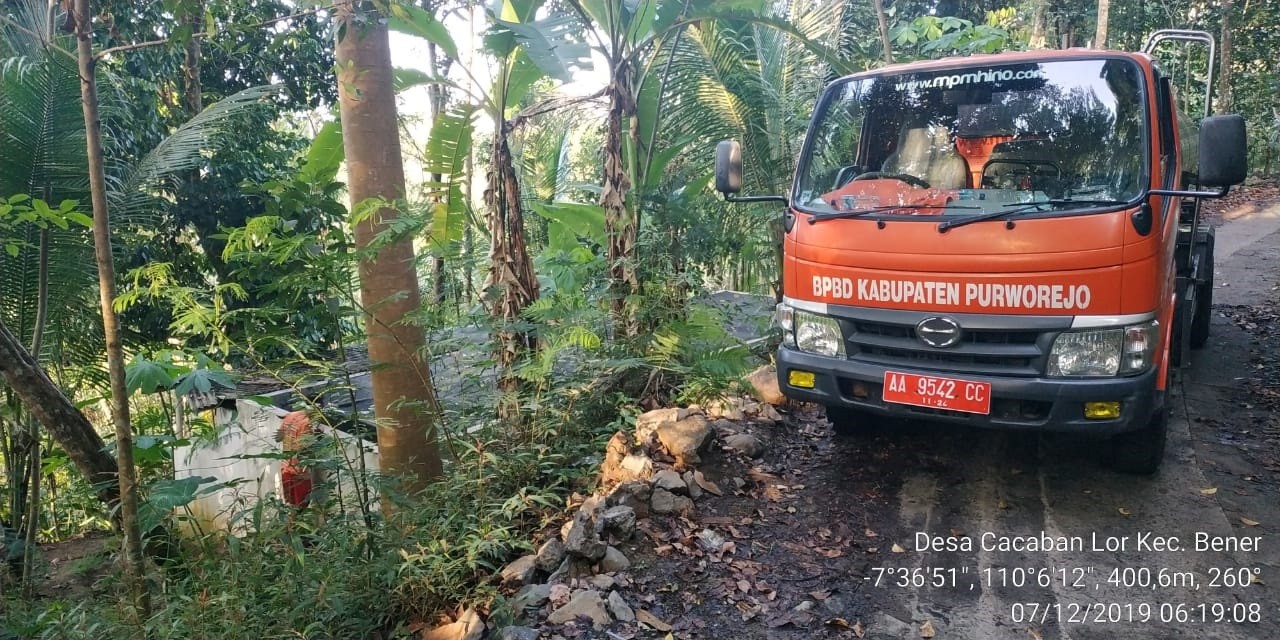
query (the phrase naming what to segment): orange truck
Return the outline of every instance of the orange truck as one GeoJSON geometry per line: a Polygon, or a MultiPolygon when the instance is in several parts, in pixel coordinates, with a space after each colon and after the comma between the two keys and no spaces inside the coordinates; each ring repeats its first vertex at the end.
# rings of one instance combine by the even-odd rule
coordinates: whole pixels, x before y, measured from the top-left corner
{"type": "Polygon", "coordinates": [[[1221,197],[1247,174],[1245,128],[1240,115],[1212,115],[1212,62],[1197,137],[1179,111],[1173,84],[1151,53],[1161,43],[1205,45],[1213,61],[1213,38],[1202,31],[1165,31],[1154,34],[1143,53],[1077,49],[983,55],[897,65],[838,79],[821,94],[800,155],[790,196],[741,196],[741,148],[734,140],[719,143],[716,154],[716,186],[729,200],[785,202],[778,375],[786,396],[824,405],[838,433],[857,432],[879,416],[928,419],[996,429],[1064,432],[1106,438],[1111,466],[1132,473],[1155,473],[1164,454],[1171,371],[1208,338],[1212,290],[1214,231],[1198,215],[1201,198],[1221,197]]]}

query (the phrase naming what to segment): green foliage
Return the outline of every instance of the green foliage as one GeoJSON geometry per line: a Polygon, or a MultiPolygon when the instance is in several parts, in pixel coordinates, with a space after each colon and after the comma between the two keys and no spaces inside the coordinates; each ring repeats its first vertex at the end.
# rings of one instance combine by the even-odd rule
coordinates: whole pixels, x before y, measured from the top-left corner
{"type": "Polygon", "coordinates": [[[675,378],[667,382],[675,389],[674,400],[681,404],[703,403],[721,396],[751,368],[752,355],[745,345],[727,333],[724,318],[712,308],[694,305],[686,318],[669,321],[656,329],[644,357],[655,369],[675,378]]]}
{"type": "Polygon", "coordinates": [[[1012,48],[1016,42],[1010,31],[1000,24],[1008,18],[1002,12],[989,12],[986,22],[981,24],[965,19],[949,16],[926,15],[910,20],[902,20],[890,29],[891,40],[898,47],[894,54],[900,58],[904,54],[922,58],[981,53],[994,53],[1012,48]]]}

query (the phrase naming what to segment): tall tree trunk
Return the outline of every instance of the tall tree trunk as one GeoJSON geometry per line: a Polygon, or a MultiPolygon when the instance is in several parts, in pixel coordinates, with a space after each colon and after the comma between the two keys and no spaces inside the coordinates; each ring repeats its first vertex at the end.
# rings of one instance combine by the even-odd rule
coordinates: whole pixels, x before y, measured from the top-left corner
{"type": "Polygon", "coordinates": [[[1232,5],[1231,0],[1221,0],[1221,45],[1219,66],[1220,70],[1218,91],[1219,95],[1217,108],[1214,113],[1229,113],[1233,107],[1231,62],[1232,58],[1232,43],[1231,20],[1232,5]]]}
{"type": "Polygon", "coordinates": [[[99,280],[100,299],[111,393],[112,421],[115,429],[117,456],[117,477],[120,495],[120,519],[125,541],[124,568],[139,624],[147,619],[150,612],[150,598],[144,582],[144,560],[138,511],[138,498],[133,455],[133,443],[130,413],[118,319],[114,307],[115,285],[103,151],[101,143],[101,126],[96,88],[96,62],[92,48],[93,27],[89,0],[74,0],[74,17],[83,112],[86,130],[87,159],[93,216],[93,236],[99,280]]]}
{"type": "Polygon", "coordinates": [[[887,18],[884,8],[883,0],[873,0],[873,6],[877,17],[879,33],[882,46],[883,57],[886,64],[893,64],[893,59],[890,39],[887,18]]]}
{"type": "Polygon", "coordinates": [[[1107,48],[1108,29],[1109,25],[1110,0],[1098,0],[1097,5],[1097,18],[1095,35],[1093,47],[1096,49],[1103,49],[1107,48]]]}
{"type": "Polygon", "coordinates": [[[508,141],[509,132],[506,123],[497,121],[485,199],[491,243],[489,272],[484,286],[484,290],[497,290],[491,313],[500,324],[497,333],[497,352],[499,400],[497,410],[499,419],[512,428],[520,423],[519,406],[520,381],[514,374],[514,366],[525,354],[536,346],[533,336],[515,328],[525,307],[539,297],[538,285],[526,245],[524,221],[518,179],[508,141]]]}
{"type": "MultiPolygon", "coordinates": [[[[416,492],[443,474],[434,421],[439,410],[428,365],[422,358],[426,355],[426,341],[423,329],[409,318],[420,310],[421,302],[412,238],[402,238],[379,249],[375,255],[360,258],[361,299],[365,307],[369,357],[373,366],[371,377],[381,470],[402,482],[405,489],[416,492]]],[[[406,192],[394,95],[387,25],[382,15],[359,0],[341,0],[335,5],[339,36],[336,48],[341,119],[352,209],[365,200],[378,197],[391,201],[403,199],[406,192]]],[[[356,246],[366,252],[378,235],[394,223],[400,214],[395,208],[384,208],[354,226],[356,246]]]]}
{"type": "Polygon", "coordinates": [[[621,55],[616,46],[611,67],[614,76],[606,92],[609,100],[607,135],[604,150],[603,185],[600,200],[605,216],[608,269],[611,293],[611,309],[615,333],[629,337],[639,335],[639,323],[627,299],[639,293],[639,283],[635,269],[636,227],[634,218],[627,204],[627,192],[632,187],[623,158],[623,124],[633,122],[636,108],[628,64],[619,59],[621,55]]]}
{"type": "MultiPolygon", "coordinates": [[[[23,563],[23,582],[30,587],[32,583],[32,577],[39,524],[41,493],[40,483],[42,466],[41,455],[41,435],[36,422],[30,420],[28,432],[30,437],[28,458],[29,464],[28,480],[30,484],[28,503],[28,513],[25,519],[25,539],[23,563]]],[[[39,362],[47,320],[49,272],[49,230],[43,229],[39,233],[37,295],[37,306],[30,351],[34,359],[39,362]]],[[[50,199],[50,188],[45,188],[45,201],[50,199]]]]}
{"type": "MultiPolygon", "coordinates": [[[[193,117],[203,110],[202,88],[200,77],[201,39],[194,37],[190,37],[185,45],[183,69],[184,88],[183,97],[183,103],[189,117],[193,117]]],[[[183,18],[183,24],[189,26],[193,34],[202,31],[205,9],[205,0],[195,0],[183,18]]]]}
{"type": "Polygon", "coordinates": [[[1029,47],[1033,49],[1042,49],[1046,47],[1047,19],[1047,0],[1034,0],[1034,4],[1032,22],[1031,32],[1029,40],[1029,47]]]}

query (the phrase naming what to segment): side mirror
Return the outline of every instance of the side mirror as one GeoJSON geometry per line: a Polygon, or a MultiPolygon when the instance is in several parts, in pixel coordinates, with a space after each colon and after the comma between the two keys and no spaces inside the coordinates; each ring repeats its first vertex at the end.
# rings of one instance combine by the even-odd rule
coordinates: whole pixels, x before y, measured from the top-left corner
{"type": "Polygon", "coordinates": [[[1199,180],[1202,185],[1210,187],[1228,187],[1242,183],[1247,175],[1247,151],[1245,122],[1242,116],[1236,114],[1205,117],[1202,121],[1199,133],[1199,180]]]}
{"type": "Polygon", "coordinates": [[[724,140],[717,143],[715,159],[715,182],[717,191],[726,195],[739,192],[742,187],[742,173],[741,144],[735,140],[724,140]]]}

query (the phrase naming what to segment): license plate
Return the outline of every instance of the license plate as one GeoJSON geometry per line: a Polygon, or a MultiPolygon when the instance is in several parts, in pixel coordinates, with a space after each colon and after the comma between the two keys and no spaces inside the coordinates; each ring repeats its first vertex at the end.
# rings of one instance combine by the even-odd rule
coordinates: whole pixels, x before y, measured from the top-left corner
{"type": "Polygon", "coordinates": [[[887,402],[985,415],[990,413],[991,387],[990,383],[890,371],[884,374],[883,400],[887,402]]]}

